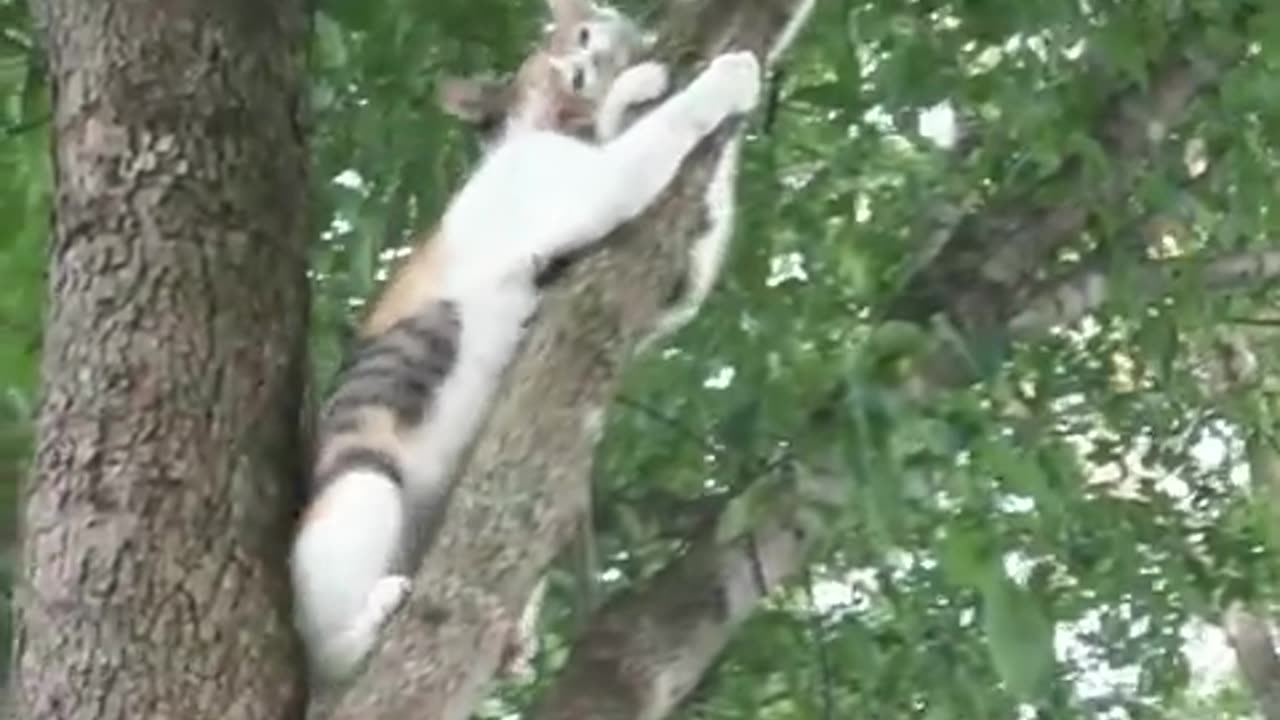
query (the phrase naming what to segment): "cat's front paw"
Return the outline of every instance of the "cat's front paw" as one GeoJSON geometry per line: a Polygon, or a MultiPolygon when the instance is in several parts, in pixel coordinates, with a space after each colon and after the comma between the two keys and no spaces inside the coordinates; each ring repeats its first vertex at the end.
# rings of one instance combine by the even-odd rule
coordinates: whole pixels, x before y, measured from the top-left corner
{"type": "Polygon", "coordinates": [[[669,73],[666,65],[655,61],[648,61],[627,68],[615,81],[614,92],[619,93],[627,105],[633,105],[657,99],[665,93],[669,86],[669,73]]]}
{"type": "Polygon", "coordinates": [[[748,51],[738,51],[720,55],[713,59],[705,72],[708,79],[712,80],[718,97],[729,109],[731,113],[745,113],[755,108],[761,92],[761,72],[759,63],[754,54],[748,51]]]}

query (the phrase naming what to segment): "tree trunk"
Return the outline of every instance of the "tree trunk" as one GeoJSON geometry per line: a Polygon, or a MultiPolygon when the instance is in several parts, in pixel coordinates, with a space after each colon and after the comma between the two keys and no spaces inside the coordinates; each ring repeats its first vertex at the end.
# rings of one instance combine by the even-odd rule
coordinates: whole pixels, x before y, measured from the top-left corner
{"type": "Polygon", "coordinates": [[[306,332],[305,151],[297,120],[304,13],[300,0],[203,2],[199,0],[44,0],[33,8],[46,34],[53,102],[56,199],[35,468],[23,495],[24,576],[19,592],[15,690],[20,718],[278,718],[298,715],[305,694],[288,620],[285,554],[297,487],[297,425],[306,332]]]}

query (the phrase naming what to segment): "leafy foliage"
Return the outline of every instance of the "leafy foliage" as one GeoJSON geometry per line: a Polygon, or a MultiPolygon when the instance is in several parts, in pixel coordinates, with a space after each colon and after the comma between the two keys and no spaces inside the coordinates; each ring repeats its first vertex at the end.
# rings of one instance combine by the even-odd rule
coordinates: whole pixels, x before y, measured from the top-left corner
{"type": "MultiPolygon", "coordinates": [[[[1265,4],[1240,25],[1241,1],[824,2],[790,56],[770,122],[753,124],[741,181],[737,233],[728,268],[699,320],[633,366],[597,460],[596,519],[601,588],[610,593],[642,580],[682,550],[687,530],[793,457],[835,457],[848,480],[850,500],[835,518],[807,581],[776,598],[751,620],[681,714],[715,719],[1117,717],[1242,717],[1247,709],[1238,690],[1193,696],[1185,629],[1192,620],[1216,623],[1225,599],[1239,597],[1265,605],[1277,592],[1267,517],[1247,482],[1244,438],[1274,443],[1274,290],[1262,284],[1206,293],[1205,258],[1275,246],[1280,103],[1274,80],[1280,58],[1280,9],[1265,4]],[[931,329],[886,322],[885,310],[931,255],[935,223],[950,209],[1083,202],[1091,215],[1087,230],[1042,265],[1044,286],[1089,267],[1106,270],[1108,302],[1087,316],[1011,344],[987,338],[957,338],[982,381],[919,401],[906,378],[931,329]],[[1099,116],[1118,93],[1150,85],[1159,57],[1188,46],[1205,55],[1254,41],[1141,167],[1120,166],[1098,144],[1099,116]],[[1264,379],[1246,392],[1223,392],[1210,352],[1222,329],[1249,329],[1264,379]],[[1171,257],[1189,269],[1152,291],[1148,264],[1171,257]],[[1088,191],[1131,175],[1139,179],[1119,203],[1088,191]],[[1087,188],[1057,180],[1067,166],[1084,168],[1087,188]],[[925,123],[951,115],[956,126],[940,140],[925,123]],[[817,425],[815,409],[835,406],[817,425]]],[[[513,69],[537,27],[539,1],[466,0],[355,2],[319,0],[313,19],[310,70],[314,219],[312,344],[315,387],[327,387],[358,312],[417,231],[428,229],[476,156],[475,143],[433,105],[434,82],[441,74],[513,69]]],[[[38,50],[22,4],[0,0],[0,323],[0,503],[10,507],[30,449],[50,187],[47,112],[38,50]]],[[[520,704],[555,672],[581,613],[561,583],[547,612],[539,679],[502,697],[520,704]]],[[[754,517],[749,495],[721,521],[731,535],[754,517]]]]}
{"type": "MultiPolygon", "coordinates": [[[[18,480],[26,470],[31,443],[43,295],[43,241],[47,230],[51,195],[51,182],[48,157],[48,111],[39,50],[30,28],[25,4],[10,0],[0,1],[0,214],[5,230],[0,233],[0,368],[0,508],[0,541],[5,549],[0,556],[0,586],[8,590],[16,573],[16,516],[18,480]]],[[[10,619],[7,613],[0,625],[0,642],[9,645],[10,619]]]]}

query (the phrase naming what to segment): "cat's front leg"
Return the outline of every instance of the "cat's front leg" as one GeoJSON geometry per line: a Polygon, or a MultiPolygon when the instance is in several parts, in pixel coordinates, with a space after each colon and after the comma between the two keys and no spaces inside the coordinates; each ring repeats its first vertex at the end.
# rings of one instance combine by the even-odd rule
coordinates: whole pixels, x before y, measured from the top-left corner
{"type": "Polygon", "coordinates": [[[716,57],[693,83],[639,119],[619,137],[589,152],[590,159],[573,179],[573,204],[556,207],[554,231],[544,233],[529,249],[531,255],[553,257],[572,253],[599,241],[625,222],[632,220],[652,204],[675,177],[686,156],[727,117],[750,110],[756,104],[761,85],[759,64],[750,52],[736,52],[716,57]]]}
{"type": "Polygon", "coordinates": [[[661,63],[651,61],[638,64],[629,68],[619,75],[609,89],[602,101],[596,116],[596,136],[598,141],[606,141],[617,136],[621,131],[627,112],[636,105],[656,100],[666,92],[669,86],[669,75],[667,67],[661,63]]]}
{"type": "Polygon", "coordinates": [[[565,238],[570,246],[581,246],[601,239],[618,226],[643,212],[673,180],[686,156],[727,117],[748,111],[756,105],[761,85],[759,64],[751,53],[743,51],[719,56],[687,87],[639,119],[619,137],[601,147],[599,161],[590,178],[583,178],[584,191],[574,216],[567,218],[565,238]]]}

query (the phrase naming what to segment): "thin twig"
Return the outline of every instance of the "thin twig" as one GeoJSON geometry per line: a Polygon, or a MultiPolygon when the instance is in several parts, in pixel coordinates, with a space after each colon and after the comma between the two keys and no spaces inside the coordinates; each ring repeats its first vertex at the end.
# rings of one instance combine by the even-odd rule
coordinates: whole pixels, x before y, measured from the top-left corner
{"type": "Polygon", "coordinates": [[[814,581],[811,569],[806,565],[803,570],[805,587],[810,611],[810,632],[816,654],[822,694],[822,720],[834,720],[834,692],[831,663],[827,646],[823,636],[822,615],[817,606],[813,587],[814,581]]]}
{"type": "Polygon", "coordinates": [[[725,451],[707,439],[705,434],[700,433],[690,426],[654,407],[624,394],[619,393],[615,399],[615,404],[636,410],[649,417],[659,421],[686,438],[692,443],[702,448],[719,460],[723,459],[725,451]]]}
{"type": "Polygon", "coordinates": [[[1226,322],[1233,324],[1263,327],[1280,327],[1280,318],[1259,318],[1236,316],[1227,316],[1226,322]]]}

